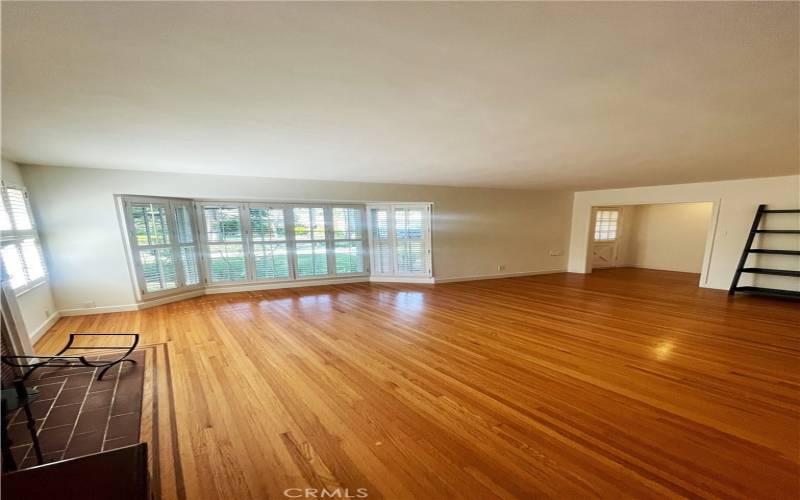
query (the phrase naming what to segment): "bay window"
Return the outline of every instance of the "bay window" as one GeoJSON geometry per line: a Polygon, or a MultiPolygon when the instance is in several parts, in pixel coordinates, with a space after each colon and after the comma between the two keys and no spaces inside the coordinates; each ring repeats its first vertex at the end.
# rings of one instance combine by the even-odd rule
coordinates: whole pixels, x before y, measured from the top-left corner
{"type": "Polygon", "coordinates": [[[403,276],[430,276],[430,206],[405,204],[372,206],[319,203],[270,203],[218,202],[124,196],[123,202],[131,252],[142,298],[150,298],[194,288],[368,275],[372,261],[373,274],[403,276]]]}

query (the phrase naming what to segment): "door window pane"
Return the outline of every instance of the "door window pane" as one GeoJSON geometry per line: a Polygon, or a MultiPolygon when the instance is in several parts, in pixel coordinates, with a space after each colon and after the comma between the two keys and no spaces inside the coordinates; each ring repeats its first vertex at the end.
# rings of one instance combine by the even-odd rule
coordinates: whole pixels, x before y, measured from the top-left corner
{"type": "Polygon", "coordinates": [[[612,241],[616,239],[618,230],[619,210],[597,210],[596,213],[594,236],[594,241],[612,241]]]}

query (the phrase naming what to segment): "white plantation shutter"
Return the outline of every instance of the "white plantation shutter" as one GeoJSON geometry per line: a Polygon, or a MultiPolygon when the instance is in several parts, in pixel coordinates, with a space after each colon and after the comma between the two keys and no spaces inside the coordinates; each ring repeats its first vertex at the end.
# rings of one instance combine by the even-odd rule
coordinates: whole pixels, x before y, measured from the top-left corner
{"type": "Polygon", "coordinates": [[[0,259],[2,263],[2,281],[10,286],[15,292],[19,293],[32,287],[46,279],[46,270],[28,199],[27,194],[22,188],[3,186],[0,192],[0,259]]]}
{"type": "Polygon", "coordinates": [[[175,224],[178,246],[180,267],[184,286],[191,286],[200,284],[200,275],[198,263],[198,259],[199,255],[193,213],[191,204],[187,202],[183,203],[172,203],[175,216],[175,224]]]}
{"type": "Polygon", "coordinates": [[[252,258],[255,280],[289,279],[291,275],[289,252],[289,243],[287,238],[286,215],[284,208],[280,206],[264,206],[250,205],[249,210],[251,239],[252,243],[252,258]]]}
{"type": "Polygon", "coordinates": [[[201,285],[198,245],[191,201],[161,198],[122,197],[129,238],[131,253],[141,296],[145,298],[161,295],[201,285]]]}
{"type": "Polygon", "coordinates": [[[430,205],[393,204],[395,205],[372,205],[368,206],[370,244],[372,263],[372,274],[388,276],[421,276],[429,277],[431,273],[430,238],[430,205]]]}
{"type": "Polygon", "coordinates": [[[377,207],[370,208],[371,244],[371,268],[373,274],[394,274],[393,254],[391,239],[391,231],[389,226],[390,212],[390,207],[377,207]]]}
{"type": "Polygon", "coordinates": [[[207,267],[208,278],[210,282],[218,283],[222,282],[243,281],[247,279],[247,272],[243,232],[241,216],[241,207],[237,205],[204,205],[202,211],[205,224],[205,239],[208,254],[207,267]]]}
{"type": "Polygon", "coordinates": [[[333,206],[332,211],[334,243],[334,257],[336,274],[364,273],[364,233],[363,210],[358,207],[341,207],[333,206]]]}
{"type": "Polygon", "coordinates": [[[396,268],[397,274],[424,274],[426,270],[426,239],[424,219],[425,207],[395,207],[394,211],[395,227],[396,268]]]}
{"type": "Polygon", "coordinates": [[[297,277],[324,276],[329,274],[327,224],[326,225],[325,207],[293,207],[293,231],[295,250],[295,265],[297,277]]]}
{"type": "Polygon", "coordinates": [[[179,286],[174,254],[170,220],[170,207],[167,201],[161,202],[132,202],[128,204],[127,210],[132,232],[132,244],[134,256],[138,259],[140,279],[140,289],[143,294],[175,289],[179,286]]]}

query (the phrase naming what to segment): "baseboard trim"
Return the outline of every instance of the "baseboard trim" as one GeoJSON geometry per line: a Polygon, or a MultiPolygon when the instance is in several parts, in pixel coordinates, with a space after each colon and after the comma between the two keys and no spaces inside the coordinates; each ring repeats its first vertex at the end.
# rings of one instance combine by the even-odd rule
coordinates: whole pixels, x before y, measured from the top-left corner
{"type": "Polygon", "coordinates": [[[397,283],[420,284],[433,284],[437,281],[432,277],[417,278],[419,277],[392,277],[388,276],[384,277],[380,276],[373,276],[369,278],[369,282],[374,283],[397,283]]]}
{"type": "Polygon", "coordinates": [[[146,309],[165,304],[197,297],[205,294],[205,289],[199,289],[197,290],[193,290],[189,292],[166,296],[155,299],[144,301],[136,305],[138,310],[146,309]]]}
{"type": "Polygon", "coordinates": [[[213,286],[205,288],[204,293],[206,295],[241,292],[279,289],[331,285],[369,282],[369,275],[355,277],[305,280],[286,281],[232,286],[213,286]]]}
{"type": "Polygon", "coordinates": [[[102,306],[91,308],[79,308],[60,310],[59,314],[64,317],[89,315],[110,313],[119,312],[125,312],[139,310],[140,308],[140,304],[130,304],[126,305],[102,306]]]}
{"type": "Polygon", "coordinates": [[[436,284],[447,283],[460,282],[475,281],[497,279],[521,277],[539,275],[563,273],[567,272],[566,268],[555,269],[514,273],[509,273],[490,275],[471,276],[450,278],[440,278],[436,280],[436,284]]]}
{"type": "Polygon", "coordinates": [[[57,321],[61,316],[61,314],[58,310],[49,316],[37,329],[29,334],[31,344],[35,344],[57,321]]]}

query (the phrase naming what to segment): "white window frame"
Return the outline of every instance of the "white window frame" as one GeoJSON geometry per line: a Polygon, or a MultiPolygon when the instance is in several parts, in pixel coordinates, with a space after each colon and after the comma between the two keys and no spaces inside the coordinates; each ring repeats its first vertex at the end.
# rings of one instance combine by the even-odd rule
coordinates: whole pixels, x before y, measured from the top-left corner
{"type": "MultiPolygon", "coordinates": [[[[291,254],[293,261],[294,271],[293,280],[300,281],[316,280],[330,278],[335,276],[335,264],[333,254],[333,239],[332,214],[331,205],[326,203],[297,203],[289,205],[289,209],[291,216],[290,220],[291,222],[290,227],[292,238],[291,254]],[[318,274],[306,276],[299,276],[298,267],[296,247],[297,243],[318,243],[324,240],[297,240],[295,232],[294,213],[295,208],[323,208],[325,232],[324,244],[325,242],[327,274],[318,274]]],[[[311,223],[313,227],[313,219],[311,219],[311,223]]]]}
{"type": "MultiPolygon", "coordinates": [[[[198,231],[201,237],[201,250],[204,272],[204,278],[203,282],[208,286],[219,286],[240,285],[254,282],[254,269],[250,266],[249,257],[251,251],[249,233],[250,226],[249,219],[249,209],[247,209],[247,204],[239,202],[223,201],[221,202],[201,202],[196,204],[197,210],[198,231]],[[211,246],[223,245],[227,243],[209,242],[207,230],[207,223],[205,215],[205,209],[210,207],[219,208],[235,208],[239,209],[239,215],[242,238],[240,243],[243,248],[243,253],[245,264],[245,279],[239,280],[211,281],[211,265],[210,252],[211,246]]],[[[231,242],[230,244],[240,244],[237,242],[231,242]]]]}
{"type": "Polygon", "coordinates": [[[370,258],[369,243],[367,225],[367,212],[365,205],[349,204],[332,204],[327,208],[330,219],[330,236],[332,243],[330,249],[329,270],[333,269],[334,275],[339,277],[370,275],[370,258]],[[359,210],[361,221],[361,236],[360,240],[348,239],[335,239],[335,232],[333,224],[333,208],[354,208],[359,210]],[[355,241],[361,241],[362,251],[362,271],[358,272],[342,273],[336,272],[335,254],[336,242],[353,242],[355,241]]]}
{"type": "MultiPolygon", "coordinates": [[[[246,263],[248,270],[249,282],[255,283],[292,282],[295,278],[295,265],[293,240],[294,236],[293,225],[292,219],[293,215],[290,205],[280,203],[256,202],[256,203],[246,203],[246,216],[248,244],[246,250],[246,263]],[[269,244],[270,242],[255,241],[252,236],[250,213],[250,209],[269,209],[282,210],[284,219],[284,228],[286,236],[285,242],[287,249],[289,276],[285,278],[276,278],[268,279],[256,277],[255,252],[254,253],[255,245],[265,243],[269,244]]],[[[275,241],[271,243],[285,243],[280,241],[275,241]]],[[[241,283],[241,281],[236,281],[232,283],[241,283]]]]}
{"type": "Polygon", "coordinates": [[[17,246],[17,252],[21,261],[26,283],[16,288],[11,287],[5,268],[0,257],[0,267],[2,274],[2,286],[12,292],[15,296],[19,296],[43,283],[47,282],[49,276],[42,247],[38,235],[37,226],[34,218],[27,191],[24,186],[8,185],[3,181],[0,185],[0,200],[5,208],[12,228],[8,230],[3,230],[0,234],[0,247],[11,245],[17,246]],[[16,229],[13,215],[9,208],[8,192],[11,188],[22,192],[27,213],[31,225],[30,229],[16,229]],[[24,259],[21,246],[25,240],[33,240],[34,245],[37,250],[43,272],[43,276],[31,280],[28,276],[29,271],[24,259]]]}
{"type": "MultiPolygon", "coordinates": [[[[204,278],[200,255],[200,243],[198,239],[198,226],[191,200],[156,197],[132,196],[121,196],[121,203],[130,259],[135,274],[137,290],[141,299],[149,300],[203,288],[204,278]],[[178,285],[174,288],[148,292],[139,251],[140,247],[137,240],[129,205],[138,203],[166,205],[168,212],[167,218],[170,243],[156,246],[164,248],[171,248],[173,261],[176,271],[176,280],[178,285]],[[186,285],[180,251],[181,244],[178,239],[175,206],[188,206],[193,225],[195,244],[198,250],[196,258],[199,277],[198,284],[186,285]]],[[[142,248],[154,248],[150,245],[142,248]]]]}
{"type": "Polygon", "coordinates": [[[433,203],[378,203],[376,204],[367,204],[366,211],[368,242],[371,260],[377,259],[374,253],[376,249],[373,239],[373,227],[370,213],[371,209],[386,209],[387,213],[389,242],[391,250],[392,271],[388,273],[373,272],[372,276],[388,277],[429,278],[433,276],[432,255],[432,219],[433,203]],[[423,219],[424,249],[425,260],[422,272],[416,273],[401,272],[398,270],[395,208],[421,208],[426,215],[423,219]]]}
{"type": "Polygon", "coordinates": [[[592,230],[591,237],[593,242],[598,243],[614,243],[620,240],[622,231],[622,223],[623,211],[621,207],[611,206],[605,207],[595,207],[592,213],[592,230]],[[597,227],[597,217],[600,212],[617,212],[616,226],[615,231],[615,238],[611,239],[596,239],[597,227]]]}

